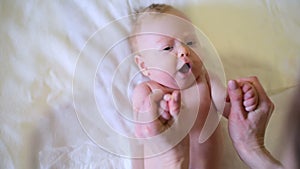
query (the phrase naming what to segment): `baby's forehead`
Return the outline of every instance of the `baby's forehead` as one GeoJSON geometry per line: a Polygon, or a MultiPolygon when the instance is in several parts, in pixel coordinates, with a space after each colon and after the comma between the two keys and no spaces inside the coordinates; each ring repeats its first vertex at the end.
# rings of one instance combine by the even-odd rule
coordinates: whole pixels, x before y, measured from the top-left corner
{"type": "Polygon", "coordinates": [[[143,24],[147,23],[147,21],[157,22],[158,21],[176,21],[180,23],[180,22],[184,21],[190,23],[191,23],[190,19],[183,13],[182,12],[175,9],[174,9],[163,12],[146,12],[139,14],[138,13],[137,20],[135,20],[141,24],[143,24]]]}
{"type": "Polygon", "coordinates": [[[161,43],[173,41],[175,40],[182,41],[189,39],[189,40],[196,39],[196,35],[191,33],[182,33],[179,35],[175,35],[175,36],[167,34],[155,33],[142,33],[138,35],[137,36],[137,37],[141,37],[145,42],[145,40],[149,41],[153,41],[157,43],[161,43]]]}
{"type": "Polygon", "coordinates": [[[136,32],[134,32],[140,34],[147,33],[151,33],[159,35],[157,36],[162,36],[182,38],[188,36],[195,35],[195,28],[193,24],[190,21],[176,15],[172,15],[167,13],[152,13],[145,15],[142,19],[138,24],[138,28],[136,32]]]}

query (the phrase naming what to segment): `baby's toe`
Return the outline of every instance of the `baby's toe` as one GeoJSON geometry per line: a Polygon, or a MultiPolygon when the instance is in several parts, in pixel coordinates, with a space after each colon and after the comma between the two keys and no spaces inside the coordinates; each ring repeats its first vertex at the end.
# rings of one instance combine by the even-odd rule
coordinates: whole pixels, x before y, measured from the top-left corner
{"type": "Polygon", "coordinates": [[[255,97],[255,91],[254,90],[250,90],[244,94],[244,100],[247,100],[251,98],[255,97]]]}
{"type": "Polygon", "coordinates": [[[248,83],[244,83],[242,87],[242,91],[245,93],[252,89],[252,85],[251,85],[248,83]]]}
{"type": "Polygon", "coordinates": [[[245,110],[249,112],[254,111],[256,109],[256,105],[252,105],[252,106],[245,107],[245,110]]]}
{"type": "Polygon", "coordinates": [[[243,105],[246,107],[253,106],[251,105],[256,105],[256,98],[254,97],[255,98],[248,99],[243,102],[243,105]]]}

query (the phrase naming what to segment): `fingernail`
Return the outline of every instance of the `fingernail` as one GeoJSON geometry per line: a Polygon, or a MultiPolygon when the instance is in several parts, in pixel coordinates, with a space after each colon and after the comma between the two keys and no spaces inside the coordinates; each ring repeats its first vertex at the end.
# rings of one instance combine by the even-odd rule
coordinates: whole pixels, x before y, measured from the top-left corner
{"type": "Polygon", "coordinates": [[[232,80],[231,79],[228,83],[228,86],[230,90],[234,90],[238,88],[236,81],[232,80]]]}

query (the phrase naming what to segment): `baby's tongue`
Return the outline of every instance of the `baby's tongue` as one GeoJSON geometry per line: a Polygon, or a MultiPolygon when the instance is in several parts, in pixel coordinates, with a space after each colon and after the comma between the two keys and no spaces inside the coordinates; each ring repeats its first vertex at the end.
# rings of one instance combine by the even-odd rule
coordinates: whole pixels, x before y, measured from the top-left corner
{"type": "Polygon", "coordinates": [[[184,73],[185,73],[189,72],[190,68],[190,65],[187,63],[185,63],[179,70],[179,72],[184,73]]]}

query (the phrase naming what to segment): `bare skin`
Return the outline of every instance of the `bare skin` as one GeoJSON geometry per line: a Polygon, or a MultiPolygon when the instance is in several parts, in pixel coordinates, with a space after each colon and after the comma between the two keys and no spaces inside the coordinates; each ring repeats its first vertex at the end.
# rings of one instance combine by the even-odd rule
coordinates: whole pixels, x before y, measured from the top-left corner
{"type": "Polygon", "coordinates": [[[250,168],[255,169],[263,169],[267,168],[278,169],[282,169],[283,167],[281,163],[273,157],[270,153],[266,148],[264,142],[264,138],[267,125],[272,113],[274,106],[272,102],[266,94],[263,88],[256,77],[246,78],[236,81],[231,80],[228,84],[228,91],[232,106],[230,112],[228,119],[228,127],[230,136],[233,142],[233,144],[238,153],[240,157],[250,168]],[[243,103],[243,98],[246,95],[243,95],[243,87],[242,89],[238,87],[238,83],[242,83],[244,82],[250,82],[256,88],[259,100],[259,104],[255,110],[247,112],[244,108],[245,100],[243,103]]]}
{"type": "MultiPolygon", "coordinates": [[[[177,125],[177,122],[179,114],[185,114],[196,113],[196,118],[195,122],[187,136],[183,139],[173,148],[167,152],[151,158],[144,158],[142,166],[145,168],[158,168],[211,169],[217,168],[218,164],[221,144],[217,143],[220,141],[218,127],[215,131],[204,143],[199,143],[199,136],[209,113],[217,113],[215,104],[219,99],[216,91],[213,95],[212,90],[223,90],[218,88],[217,82],[209,76],[200,58],[192,49],[198,46],[195,38],[194,29],[188,25],[181,22],[173,21],[166,17],[150,17],[143,17],[143,23],[140,28],[140,32],[156,32],[158,33],[147,34],[136,37],[136,42],[135,46],[142,52],[135,56],[135,60],[141,72],[151,80],[137,85],[133,93],[133,107],[137,123],[135,127],[136,136],[142,138],[146,138],[159,135],[168,129],[173,125],[177,125]]],[[[243,82],[239,84],[243,91],[244,101],[243,106],[246,111],[251,111],[256,108],[257,100],[255,88],[249,83],[243,82]]],[[[168,13],[183,19],[188,20],[184,14],[175,9],[171,9],[168,13]]],[[[162,142],[168,143],[168,138],[162,138],[162,142]]],[[[225,117],[230,113],[224,112],[225,117]]],[[[231,108],[225,108],[226,111],[231,108]]]]}
{"type": "MultiPolygon", "coordinates": [[[[188,107],[193,107],[194,102],[190,101],[190,95],[188,90],[179,91],[166,88],[155,82],[151,81],[150,82],[146,82],[136,87],[135,91],[134,100],[138,100],[133,102],[135,107],[139,107],[137,111],[136,117],[142,113],[146,113],[148,114],[147,118],[155,119],[150,123],[140,124],[136,125],[136,133],[137,137],[146,138],[160,134],[169,128],[173,124],[179,113],[182,113],[189,110],[187,109],[179,112],[180,108],[181,102],[188,107]]],[[[182,168],[191,168],[196,165],[200,168],[208,168],[213,167],[217,168],[217,165],[208,159],[214,159],[218,158],[215,153],[219,151],[218,143],[219,143],[218,129],[205,143],[199,144],[198,140],[200,131],[206,118],[210,103],[211,102],[200,102],[199,113],[196,122],[188,136],[171,150],[161,156],[147,159],[144,160],[145,168],[157,168],[159,163],[161,168],[170,167],[170,162],[167,160],[173,159],[172,162],[177,162],[175,166],[182,168]],[[195,161],[199,161],[199,163],[189,163],[194,160],[195,161]],[[163,157],[166,157],[166,162],[163,162],[163,157]],[[204,160],[198,160],[200,159],[206,159],[204,160]]],[[[254,107],[248,102],[252,102],[255,95],[255,90],[251,89],[253,87],[248,83],[242,82],[240,88],[243,94],[243,107],[244,111],[254,107]],[[247,105],[250,108],[246,108],[247,105]]],[[[202,93],[202,100],[210,101],[209,89],[207,83],[200,83],[198,88],[202,93]]],[[[253,104],[257,104],[255,100],[253,104]]],[[[169,139],[165,139],[166,143],[169,139]]]]}

